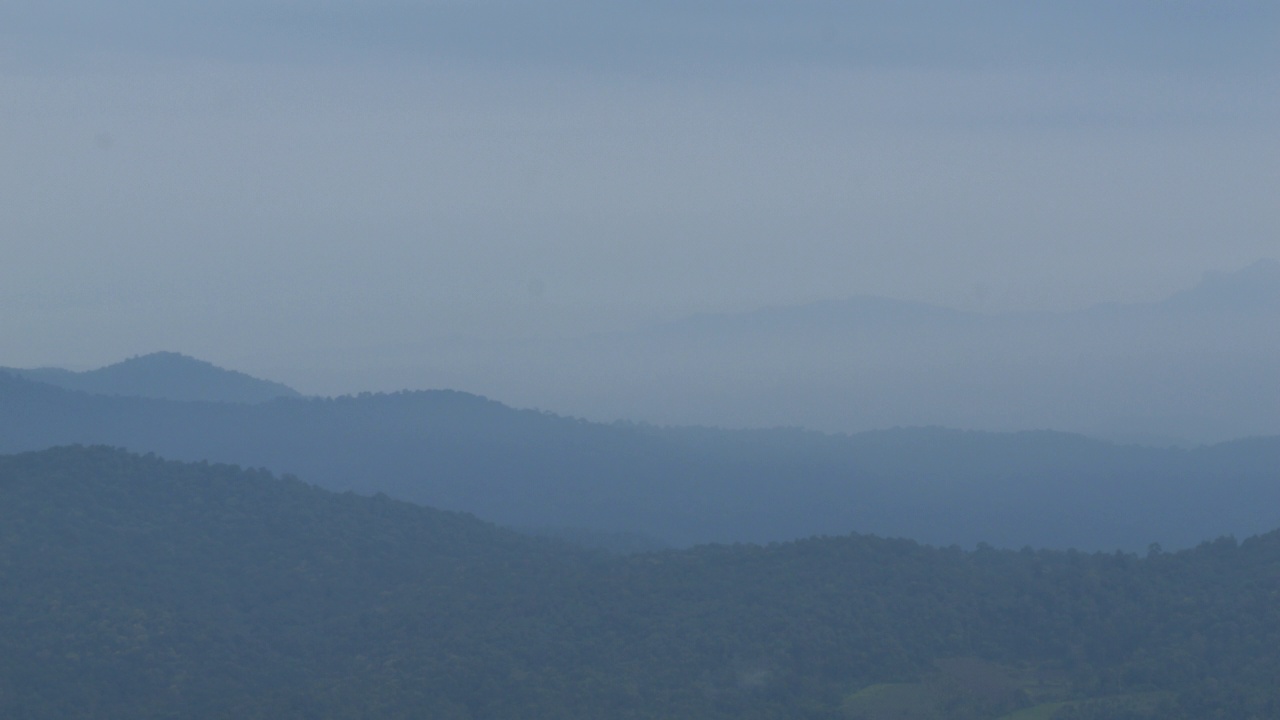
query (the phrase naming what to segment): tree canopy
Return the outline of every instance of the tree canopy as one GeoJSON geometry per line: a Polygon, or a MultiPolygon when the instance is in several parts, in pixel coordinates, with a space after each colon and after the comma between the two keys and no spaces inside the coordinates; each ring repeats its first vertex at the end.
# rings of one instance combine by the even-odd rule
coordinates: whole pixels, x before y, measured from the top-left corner
{"type": "Polygon", "coordinates": [[[618,557],[592,553],[558,541],[523,536],[465,516],[378,497],[331,493],[290,478],[223,465],[178,463],[111,449],[72,447],[0,458],[0,713],[6,717],[539,718],[993,718],[1035,707],[1046,717],[1263,718],[1279,715],[1280,534],[1206,542],[1185,552],[1134,554],[931,547],[908,541],[853,534],[766,545],[715,545],[618,557]]]}

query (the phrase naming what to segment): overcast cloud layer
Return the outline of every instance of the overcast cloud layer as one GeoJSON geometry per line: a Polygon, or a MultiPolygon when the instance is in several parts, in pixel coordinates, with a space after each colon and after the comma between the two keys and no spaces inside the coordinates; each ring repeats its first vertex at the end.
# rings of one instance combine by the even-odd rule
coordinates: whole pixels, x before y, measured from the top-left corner
{"type": "Polygon", "coordinates": [[[311,354],[368,351],[458,334],[495,338],[614,331],[701,313],[873,293],[986,311],[1068,309],[1106,301],[1153,300],[1194,283],[1205,270],[1234,270],[1280,249],[1280,9],[1273,3],[1131,2],[991,3],[681,2],[591,3],[362,1],[116,2],[7,0],[0,13],[0,365],[89,367],[164,348],[283,380],[311,354]]]}

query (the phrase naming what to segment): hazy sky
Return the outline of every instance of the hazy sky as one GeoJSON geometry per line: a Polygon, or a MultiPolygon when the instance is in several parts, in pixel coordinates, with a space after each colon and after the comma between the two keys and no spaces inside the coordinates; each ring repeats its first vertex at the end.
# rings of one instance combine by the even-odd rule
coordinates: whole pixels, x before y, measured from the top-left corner
{"type": "Polygon", "coordinates": [[[805,2],[492,2],[385,0],[3,0],[0,17],[0,365],[89,367],[164,348],[253,371],[255,358],[387,346],[455,333],[495,336],[604,330],[690,314],[872,293],[988,310],[1073,308],[1103,301],[1154,299],[1195,283],[1206,270],[1230,270],[1280,252],[1280,6],[1273,2],[805,2]]]}

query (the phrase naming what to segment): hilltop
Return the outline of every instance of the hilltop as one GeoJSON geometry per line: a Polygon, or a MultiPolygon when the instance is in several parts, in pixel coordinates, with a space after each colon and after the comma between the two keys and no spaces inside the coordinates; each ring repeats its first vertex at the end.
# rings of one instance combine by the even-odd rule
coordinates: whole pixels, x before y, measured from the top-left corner
{"type": "Polygon", "coordinates": [[[299,393],[286,385],[253,377],[241,372],[220,368],[208,362],[173,352],[158,352],[127,359],[121,362],[93,370],[78,372],[57,368],[22,369],[14,368],[0,368],[0,372],[6,372],[34,381],[69,389],[104,395],[131,396],[172,400],[241,403],[260,403],[279,397],[300,397],[299,393]]]}

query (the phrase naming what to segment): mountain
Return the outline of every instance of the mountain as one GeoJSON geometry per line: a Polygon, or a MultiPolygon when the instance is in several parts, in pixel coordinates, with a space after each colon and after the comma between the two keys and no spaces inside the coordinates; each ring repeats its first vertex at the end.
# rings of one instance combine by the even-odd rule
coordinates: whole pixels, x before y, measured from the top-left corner
{"type": "Polygon", "coordinates": [[[207,362],[172,352],[158,352],[128,359],[118,363],[91,371],[75,372],[57,368],[24,369],[0,368],[0,372],[7,372],[31,380],[69,389],[104,395],[134,396],[175,400],[244,403],[264,402],[277,397],[300,397],[298,392],[282,384],[255,378],[240,372],[222,369],[207,362]]]}
{"type": "Polygon", "coordinates": [[[1280,261],[1272,259],[1262,259],[1238,271],[1231,273],[1208,273],[1196,287],[1180,292],[1157,304],[1160,309],[1171,312],[1208,313],[1231,315],[1261,315],[1273,318],[1280,314],[1280,261]]]}
{"type": "Polygon", "coordinates": [[[210,460],[293,473],[329,489],[375,493],[460,512],[512,527],[635,534],[678,545],[702,542],[779,541],[816,534],[875,533],[940,544],[1143,550],[1153,541],[1175,549],[1221,534],[1250,535],[1280,524],[1280,436],[1189,449],[1124,446],[1060,432],[988,433],[906,428],[839,436],[785,429],[739,431],[597,423],[509,406],[453,390],[333,398],[279,399],[257,405],[171,401],[85,394],[0,375],[0,452],[17,452],[67,444],[106,444],[188,461],[210,460]]]}
{"type": "Polygon", "coordinates": [[[102,448],[61,448],[0,459],[0,716],[18,718],[266,718],[647,719],[651,718],[848,720],[890,718],[973,720],[1044,718],[1199,720],[1208,717],[1275,717],[1280,705],[1276,568],[1280,566],[1280,534],[1212,541],[1179,553],[1118,554],[942,549],[857,534],[770,545],[713,546],[612,558],[501,530],[468,517],[375,497],[328,493],[293,479],[221,465],[176,463],[102,448]]]}
{"type": "Polygon", "coordinates": [[[900,426],[939,426],[992,431],[1051,429],[1110,439],[1194,445],[1280,432],[1280,262],[1262,261],[1236,272],[1211,275],[1197,286],[1158,302],[1101,306],[1073,312],[996,314],[961,311],[918,303],[866,296],[738,313],[707,314],[628,332],[564,340],[489,342],[442,339],[398,351],[398,359],[361,372],[361,352],[344,359],[344,373],[366,387],[460,387],[524,407],[539,407],[597,420],[629,419],[657,424],[761,428],[787,426],[846,433],[900,426]]]}

